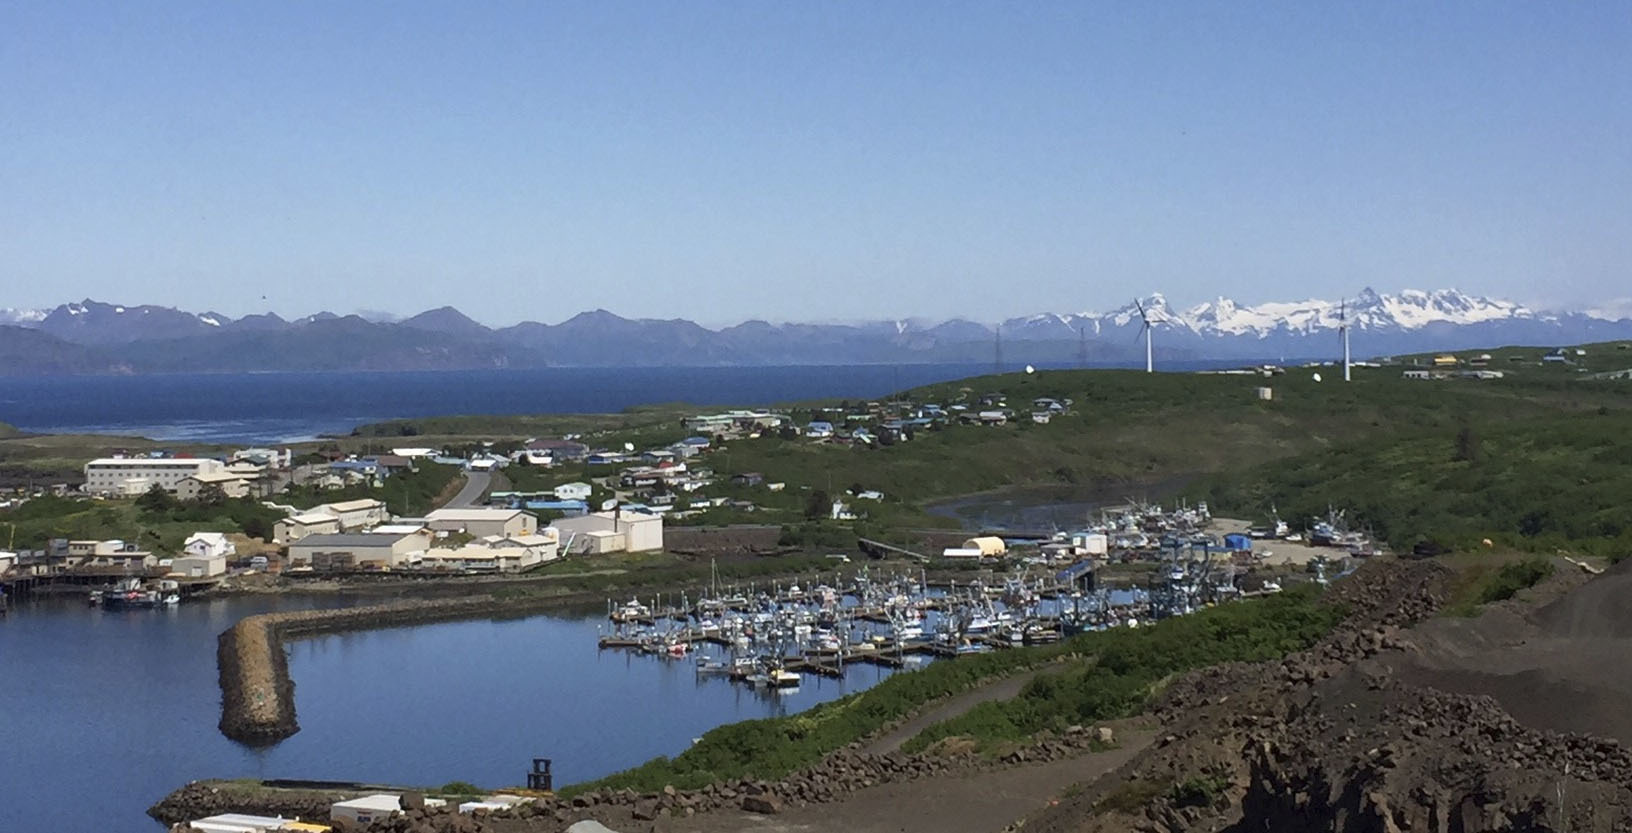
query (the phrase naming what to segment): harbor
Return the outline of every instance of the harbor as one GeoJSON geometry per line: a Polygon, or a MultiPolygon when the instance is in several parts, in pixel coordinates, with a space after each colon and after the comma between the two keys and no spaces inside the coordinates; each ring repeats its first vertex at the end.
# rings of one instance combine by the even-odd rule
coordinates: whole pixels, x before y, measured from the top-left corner
{"type": "MultiPolygon", "coordinates": [[[[596,647],[691,665],[699,676],[716,675],[746,686],[769,691],[796,689],[805,677],[842,677],[847,667],[860,663],[898,670],[974,653],[1051,643],[1087,631],[1148,626],[1160,620],[1282,589],[1281,580],[1257,569],[1250,536],[1243,532],[1216,536],[1205,531],[1213,524],[1205,505],[1167,510],[1141,505],[1106,512],[1101,523],[1082,533],[1059,533],[1046,539],[999,541],[1009,551],[1004,570],[936,571],[899,564],[812,575],[807,583],[732,584],[641,598],[609,599],[596,647]]],[[[1310,560],[1307,579],[1322,584],[1345,568],[1342,560],[1310,560]]],[[[1283,524],[1257,535],[1257,540],[1289,534],[1283,524]]]]}

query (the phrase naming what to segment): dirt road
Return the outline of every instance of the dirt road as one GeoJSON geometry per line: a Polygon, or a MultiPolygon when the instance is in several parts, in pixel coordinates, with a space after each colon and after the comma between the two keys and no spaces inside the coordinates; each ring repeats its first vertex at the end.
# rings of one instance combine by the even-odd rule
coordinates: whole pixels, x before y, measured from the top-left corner
{"type": "Polygon", "coordinates": [[[938,833],[993,833],[1031,812],[1046,806],[1077,784],[1093,780],[1120,766],[1150,744],[1150,733],[1124,734],[1121,747],[1071,760],[970,775],[891,784],[859,791],[843,802],[799,808],[766,817],[736,810],[662,823],[658,829],[680,833],[805,833],[809,831],[845,831],[849,833],[897,833],[927,831],[938,833]]]}
{"type": "Polygon", "coordinates": [[[981,703],[992,701],[1012,699],[1034,678],[1049,668],[1040,668],[999,680],[955,696],[909,720],[870,743],[864,751],[877,756],[897,751],[908,741],[930,726],[962,715],[981,703]]]}

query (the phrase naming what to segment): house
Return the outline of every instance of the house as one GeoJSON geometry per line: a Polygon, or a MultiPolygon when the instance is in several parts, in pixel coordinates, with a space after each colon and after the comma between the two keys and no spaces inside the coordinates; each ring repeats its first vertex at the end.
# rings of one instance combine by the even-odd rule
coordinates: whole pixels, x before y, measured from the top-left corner
{"type": "Polygon", "coordinates": [[[1005,411],[999,410],[983,410],[978,413],[978,419],[981,424],[988,425],[1005,425],[1008,420],[1008,415],[1005,411]]]}
{"type": "Polygon", "coordinates": [[[235,546],[224,533],[216,532],[196,532],[187,538],[183,548],[186,555],[201,558],[230,557],[236,554],[235,546]]]}
{"type": "Polygon", "coordinates": [[[17,567],[19,561],[19,557],[18,553],[11,551],[0,551],[0,575],[1,577],[17,567]]]}
{"type": "Polygon", "coordinates": [[[154,484],[173,493],[182,479],[194,475],[221,472],[225,467],[219,460],[200,458],[115,457],[95,459],[86,463],[83,469],[86,480],[83,491],[93,494],[135,496],[147,492],[154,484]]]}
{"type": "Polygon", "coordinates": [[[406,534],[346,533],[310,535],[288,546],[287,564],[291,567],[321,570],[396,569],[419,563],[430,546],[431,536],[428,531],[422,530],[406,534]]]}
{"type": "Polygon", "coordinates": [[[683,439],[678,445],[683,446],[701,451],[710,448],[712,442],[708,437],[700,436],[694,436],[683,439]]]}
{"type": "Polygon", "coordinates": [[[830,511],[831,519],[836,520],[856,520],[858,516],[853,512],[849,505],[839,500],[833,500],[830,511]]]}
{"type": "Polygon", "coordinates": [[[806,437],[812,439],[825,439],[834,436],[834,427],[831,422],[825,421],[812,421],[807,426],[805,432],[806,437]]]}
{"type": "Polygon", "coordinates": [[[582,501],[587,501],[592,492],[592,486],[587,483],[576,481],[559,485],[554,488],[553,493],[558,500],[567,501],[571,500],[582,501]]]}
{"type": "Polygon", "coordinates": [[[1031,415],[1032,421],[1037,424],[1049,424],[1053,415],[1050,411],[1034,411],[1031,415]]]}
{"type": "Polygon", "coordinates": [[[1045,397],[1033,400],[1033,410],[1038,412],[1061,413],[1065,411],[1066,407],[1060,402],[1054,399],[1045,397]]]}
{"type": "Polygon", "coordinates": [[[212,487],[217,488],[228,498],[244,498],[249,492],[249,479],[241,474],[223,470],[214,472],[206,472],[186,476],[177,482],[174,491],[178,499],[185,501],[197,501],[212,487]]]}
{"type": "Polygon", "coordinates": [[[495,508],[482,508],[443,509],[434,511],[426,516],[427,526],[438,533],[461,532],[477,538],[492,535],[525,535],[534,533],[537,529],[537,517],[517,509],[495,508]]]}
{"type": "Polygon", "coordinates": [[[312,534],[333,534],[341,531],[339,518],[325,512],[313,511],[290,516],[275,522],[273,541],[279,544],[290,544],[312,534]]]}
{"type": "Polygon", "coordinates": [[[170,575],[193,579],[212,578],[225,575],[227,571],[227,557],[223,555],[189,555],[178,556],[171,562],[170,575]]]}
{"type": "Polygon", "coordinates": [[[1439,368],[1456,366],[1459,361],[1456,356],[1449,354],[1442,354],[1434,357],[1432,361],[1433,366],[1439,368]]]}
{"type": "Polygon", "coordinates": [[[854,494],[857,499],[870,500],[882,500],[884,496],[882,492],[874,490],[864,490],[854,494]]]}
{"type": "Polygon", "coordinates": [[[589,509],[588,502],[584,500],[550,500],[535,499],[520,502],[520,506],[532,511],[541,511],[558,512],[567,517],[574,517],[588,513],[589,509]]]}
{"type": "Polygon", "coordinates": [[[1430,371],[1423,369],[1409,369],[1402,372],[1402,377],[1406,379],[1415,379],[1424,380],[1431,379],[1432,375],[1430,371]]]}
{"type": "Polygon", "coordinates": [[[553,464],[583,460],[589,455],[589,447],[581,442],[563,439],[534,439],[525,444],[525,450],[535,455],[549,458],[553,464]]]}
{"type": "Polygon", "coordinates": [[[744,472],[731,476],[730,483],[734,486],[751,487],[761,485],[764,479],[762,474],[758,472],[744,472]]]}
{"type": "Polygon", "coordinates": [[[571,552],[608,552],[621,551],[636,552],[662,550],[663,546],[663,523],[661,515],[625,511],[621,507],[609,512],[595,512],[576,518],[555,520],[551,524],[564,544],[561,549],[571,552]]]}

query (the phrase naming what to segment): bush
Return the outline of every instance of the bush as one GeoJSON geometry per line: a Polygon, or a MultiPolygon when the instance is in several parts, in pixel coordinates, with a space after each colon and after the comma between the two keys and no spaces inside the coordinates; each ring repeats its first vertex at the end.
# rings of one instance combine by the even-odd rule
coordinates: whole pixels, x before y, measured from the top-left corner
{"type": "Polygon", "coordinates": [[[1551,576],[1554,570],[1552,562],[1544,558],[1532,558],[1527,560],[1506,564],[1498,570],[1485,581],[1478,596],[1480,603],[1484,604],[1511,599],[1520,591],[1532,587],[1541,581],[1551,576]]]}

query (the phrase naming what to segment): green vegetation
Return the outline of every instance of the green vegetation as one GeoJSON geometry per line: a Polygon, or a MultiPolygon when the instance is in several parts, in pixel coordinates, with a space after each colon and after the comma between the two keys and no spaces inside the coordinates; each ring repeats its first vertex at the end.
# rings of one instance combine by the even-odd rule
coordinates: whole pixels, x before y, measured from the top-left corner
{"type": "Polygon", "coordinates": [[[432,791],[438,795],[466,797],[485,795],[486,791],[468,782],[462,781],[452,781],[432,791]]]}
{"type": "Polygon", "coordinates": [[[1554,574],[1554,564],[1545,558],[1532,558],[1507,564],[1500,568],[1482,584],[1478,597],[1480,603],[1486,604],[1511,599],[1520,591],[1531,587],[1554,574]]]}
{"type": "Polygon", "coordinates": [[[1494,543],[1536,553],[1565,549],[1617,558],[1632,550],[1632,504],[1625,500],[1632,483],[1632,410],[1604,408],[1537,415],[1482,415],[1479,419],[1396,431],[1388,439],[1371,438],[1213,478],[1193,488],[1222,511],[1260,514],[1273,504],[1290,520],[1325,514],[1328,505],[1349,509],[1350,516],[1399,549],[1427,541],[1457,549],[1473,548],[1489,537],[1494,543]]]}
{"type": "Polygon", "coordinates": [[[235,532],[269,541],[272,526],[283,514],[248,498],[234,499],[222,498],[183,504],[161,490],[133,500],[112,500],[65,498],[48,495],[32,499],[11,510],[0,511],[0,528],[4,528],[8,546],[14,538],[16,548],[42,549],[51,538],[84,539],[119,538],[160,554],[179,553],[187,536],[199,531],[235,532]]]}
{"type": "Polygon", "coordinates": [[[946,737],[969,737],[983,749],[1024,740],[1043,730],[1062,731],[1069,726],[1129,716],[1141,710],[1155,688],[1171,675],[1217,663],[1270,659],[1308,646],[1336,624],[1341,612],[1316,600],[1311,588],[1307,587],[1254,602],[1225,605],[1188,616],[1169,619],[1149,628],[1111,630],[1091,635],[1081,649],[1093,659],[1061,673],[1041,675],[1029,683],[1017,699],[982,703],[959,717],[932,726],[906,744],[905,751],[918,751],[946,737]]]}
{"type": "Polygon", "coordinates": [[[400,471],[385,479],[380,486],[366,485],[355,485],[336,490],[324,490],[309,486],[292,488],[279,498],[304,508],[329,503],[370,498],[383,500],[392,514],[404,516],[422,516],[457,491],[460,469],[456,466],[420,462],[414,470],[400,471]]]}
{"type": "Polygon", "coordinates": [[[1036,678],[1016,700],[981,705],[962,718],[935,725],[912,741],[912,749],[955,735],[973,735],[980,741],[1018,739],[1045,728],[1127,714],[1142,704],[1159,680],[1178,671],[1233,659],[1261,659],[1306,646],[1336,623],[1340,612],[1319,603],[1312,592],[1292,592],[1258,601],[1224,606],[1186,617],[1170,619],[1148,629],[1083,634],[1055,645],[1013,649],[934,663],[919,671],[896,674],[870,689],[792,716],[748,721],[715,728],[675,758],[658,758],[636,768],[566,790],[570,793],[599,788],[657,790],[666,785],[693,787],[717,780],[745,777],[778,778],[907,716],[928,703],[975,687],[984,681],[1054,661],[1066,661],[1072,669],[1036,678]]]}

